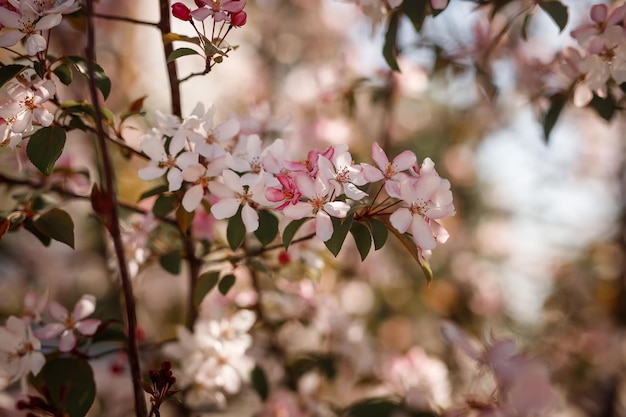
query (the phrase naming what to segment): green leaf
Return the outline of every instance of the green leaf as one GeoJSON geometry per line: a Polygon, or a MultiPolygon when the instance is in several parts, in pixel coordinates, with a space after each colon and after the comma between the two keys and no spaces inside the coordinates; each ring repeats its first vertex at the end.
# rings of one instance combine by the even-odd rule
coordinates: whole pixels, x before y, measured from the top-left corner
{"type": "Polygon", "coordinates": [[[538,4],[552,19],[556,23],[562,33],[568,22],[568,8],[559,1],[557,0],[539,0],[538,4]]]}
{"type": "Polygon", "coordinates": [[[429,262],[422,256],[421,263],[420,261],[420,266],[426,278],[428,283],[429,283],[433,280],[434,276],[434,275],[430,266],[429,262]]]}
{"type": "Polygon", "coordinates": [[[181,252],[175,251],[170,253],[162,255],[159,259],[159,263],[163,269],[173,275],[178,275],[181,270],[181,261],[182,261],[180,253],[181,252]]]}
{"type": "Polygon", "coordinates": [[[168,63],[172,62],[181,57],[191,55],[201,55],[195,50],[190,48],[186,48],[185,47],[174,50],[167,58],[167,63],[168,63]]]}
{"type": "Polygon", "coordinates": [[[7,82],[11,80],[21,73],[23,70],[27,68],[26,66],[14,64],[10,64],[0,68],[0,87],[7,83],[7,82]]]}
{"type": "Polygon", "coordinates": [[[53,71],[54,74],[59,78],[60,82],[64,84],[64,85],[68,85],[72,82],[73,76],[72,72],[70,68],[67,64],[59,64],[53,71]]]}
{"type": "Polygon", "coordinates": [[[42,244],[46,247],[50,245],[52,239],[48,236],[39,231],[32,220],[29,219],[24,222],[24,228],[34,235],[42,244]]]}
{"type": "Polygon", "coordinates": [[[397,36],[400,18],[400,14],[398,10],[391,12],[389,19],[383,49],[383,56],[391,69],[399,72],[400,69],[396,59],[398,53],[397,48],[397,36]]]}
{"type": "Polygon", "coordinates": [[[70,417],[84,417],[92,406],[96,396],[96,388],[92,368],[86,360],[73,357],[69,358],[59,358],[48,361],[35,379],[35,387],[57,408],[65,412],[70,417]]]}
{"type": "Polygon", "coordinates": [[[366,258],[371,248],[372,244],[372,236],[368,227],[359,222],[353,222],[350,231],[355,241],[358,250],[362,261],[366,258]]]}
{"type": "Polygon", "coordinates": [[[179,41],[192,43],[200,46],[200,42],[198,37],[189,37],[184,35],[180,35],[175,33],[169,32],[171,33],[164,34],[162,37],[163,43],[166,45],[175,41],[179,41]]]}
{"type": "Polygon", "coordinates": [[[261,210],[258,212],[259,216],[259,227],[254,233],[255,235],[262,245],[267,245],[274,241],[278,233],[278,228],[279,222],[277,218],[272,213],[267,210],[261,210]]]}
{"type": "Polygon", "coordinates": [[[593,99],[591,101],[588,106],[595,110],[598,115],[608,122],[610,122],[616,111],[616,110],[620,109],[611,93],[608,94],[606,98],[602,98],[598,96],[594,93],[593,99]]]}
{"type": "Polygon", "coordinates": [[[241,205],[236,214],[229,220],[227,228],[227,240],[231,249],[234,250],[240,246],[244,239],[246,234],[246,230],[241,215],[241,205]]]}
{"type": "Polygon", "coordinates": [[[543,125],[544,138],[546,142],[548,142],[550,134],[557,122],[559,117],[567,102],[567,97],[562,94],[554,94],[550,99],[551,105],[547,112],[545,113],[542,125],[543,125]]]}
{"type": "Polygon", "coordinates": [[[31,136],[26,147],[26,152],[30,160],[44,175],[49,176],[53,169],[56,162],[61,155],[66,141],[66,133],[64,129],[55,126],[45,127],[40,129],[31,136]]]}
{"type": "Polygon", "coordinates": [[[265,373],[262,368],[257,365],[252,371],[250,379],[252,386],[258,394],[262,401],[266,401],[269,396],[269,384],[265,373]]]}
{"type": "Polygon", "coordinates": [[[368,223],[370,227],[372,236],[374,243],[374,247],[376,251],[383,247],[386,242],[388,235],[388,231],[384,223],[372,218],[368,218],[368,223]]]}
{"type": "Polygon", "coordinates": [[[170,213],[175,210],[178,204],[178,200],[175,195],[169,194],[163,194],[158,196],[153,206],[152,211],[157,217],[165,217],[170,213]]]}
{"type": "Polygon", "coordinates": [[[139,201],[140,201],[149,197],[157,195],[162,194],[168,191],[168,186],[166,185],[160,185],[156,187],[142,193],[138,200],[139,201]]]}
{"type": "Polygon", "coordinates": [[[177,223],[180,229],[183,233],[187,233],[192,223],[195,216],[195,211],[189,212],[181,205],[177,209],[175,214],[177,223]]]}
{"type": "Polygon", "coordinates": [[[34,62],[33,63],[33,67],[35,71],[35,72],[40,78],[44,79],[45,77],[45,62],[36,61],[34,62]]]}
{"type": "Polygon", "coordinates": [[[228,56],[223,51],[219,49],[216,45],[203,35],[204,46],[205,44],[204,49],[207,56],[211,56],[217,54],[224,56],[228,56]]]}
{"type": "MultiPolygon", "coordinates": [[[[93,64],[94,68],[94,75],[96,87],[100,90],[105,100],[107,99],[110,93],[111,87],[111,82],[109,78],[106,74],[101,66],[94,62],[93,64]]],[[[85,58],[78,56],[69,56],[68,58],[73,64],[76,70],[87,78],[89,78],[88,74],[88,62],[85,58]]]]}
{"type": "Polygon", "coordinates": [[[236,277],[232,274],[228,274],[223,277],[220,281],[218,285],[218,289],[219,291],[222,295],[226,295],[233,286],[235,283],[236,277]]]}
{"type": "Polygon", "coordinates": [[[297,220],[292,222],[284,229],[282,238],[285,249],[287,249],[294,237],[298,230],[306,221],[311,220],[311,218],[305,218],[297,220]]]}
{"type": "Polygon", "coordinates": [[[401,8],[403,14],[407,16],[413,25],[416,32],[420,32],[422,28],[423,23],[427,15],[428,10],[429,2],[428,0],[410,0],[402,3],[401,8]]]}
{"type": "Polygon", "coordinates": [[[43,234],[51,238],[67,245],[74,249],[74,225],[72,219],[68,213],[60,209],[54,208],[37,217],[33,222],[34,226],[43,234]]]}
{"type": "Polygon", "coordinates": [[[218,271],[210,271],[204,273],[200,275],[196,284],[194,292],[194,304],[196,308],[198,308],[205,296],[218,284],[220,272],[218,271]]]}
{"type": "Polygon", "coordinates": [[[361,400],[347,407],[341,415],[347,417],[392,417],[401,413],[403,409],[400,403],[390,399],[382,398],[371,398],[369,399],[361,400]]]}
{"type": "Polygon", "coordinates": [[[527,13],[524,18],[521,29],[521,36],[523,40],[528,41],[528,28],[530,24],[532,13],[527,13]]]}
{"type": "Polygon", "coordinates": [[[333,217],[331,219],[333,226],[333,233],[331,237],[328,241],[324,242],[326,246],[332,254],[336,257],[338,254],[343,244],[352,225],[353,221],[353,214],[351,214],[343,220],[333,217]]]}

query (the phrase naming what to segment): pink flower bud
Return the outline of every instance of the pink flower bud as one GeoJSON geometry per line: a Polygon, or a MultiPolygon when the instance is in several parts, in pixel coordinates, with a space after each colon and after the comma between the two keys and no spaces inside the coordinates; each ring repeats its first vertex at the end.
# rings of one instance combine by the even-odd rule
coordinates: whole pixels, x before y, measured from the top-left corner
{"type": "Polygon", "coordinates": [[[239,27],[244,26],[247,21],[247,16],[246,12],[242,10],[242,11],[236,13],[232,13],[230,22],[232,26],[239,27]]]}
{"type": "Polygon", "coordinates": [[[171,5],[173,16],[181,20],[186,21],[191,21],[192,17],[190,13],[190,9],[184,4],[180,2],[177,2],[171,5]]]}

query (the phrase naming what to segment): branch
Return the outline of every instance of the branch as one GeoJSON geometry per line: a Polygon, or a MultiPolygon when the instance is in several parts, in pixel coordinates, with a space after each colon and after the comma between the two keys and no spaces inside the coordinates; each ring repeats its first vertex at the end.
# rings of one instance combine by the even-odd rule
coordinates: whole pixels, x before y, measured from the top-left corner
{"type": "MultiPolygon", "coordinates": [[[[171,61],[167,66],[172,104],[172,113],[180,118],[182,114],[181,106],[181,102],[180,83],[179,83],[175,61],[171,61]]],[[[168,0],[159,0],[160,10],[160,20],[157,27],[160,29],[162,36],[171,32],[170,17],[170,6],[168,0]]],[[[167,59],[173,51],[173,44],[170,42],[163,44],[165,59],[167,59]]]]}
{"type": "Polygon", "coordinates": [[[125,22],[133,24],[144,25],[153,27],[158,28],[160,24],[153,22],[149,22],[127,17],[107,15],[98,13],[92,13],[92,16],[98,18],[107,20],[111,20],[125,22]]]}
{"type": "Polygon", "coordinates": [[[104,183],[102,189],[102,198],[108,201],[107,208],[107,225],[113,241],[123,290],[128,328],[128,355],[134,395],[135,411],[137,417],[147,417],[147,409],[142,386],[137,336],[137,325],[136,308],[131,281],[126,262],[117,207],[117,198],[115,190],[113,167],[107,146],[107,141],[100,111],[99,99],[95,81],[94,69],[95,55],[95,29],[93,23],[93,0],[86,0],[87,40],[86,55],[88,67],[89,89],[95,112],[94,116],[97,133],[97,144],[101,154],[104,183]]]}

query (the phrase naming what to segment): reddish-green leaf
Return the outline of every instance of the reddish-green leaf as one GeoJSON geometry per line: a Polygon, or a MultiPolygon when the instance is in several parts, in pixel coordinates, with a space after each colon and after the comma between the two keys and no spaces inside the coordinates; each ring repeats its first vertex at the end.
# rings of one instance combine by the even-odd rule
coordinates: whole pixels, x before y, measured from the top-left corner
{"type": "Polygon", "coordinates": [[[219,280],[220,271],[210,271],[204,273],[199,277],[195,287],[194,294],[194,304],[196,308],[198,307],[204,298],[217,284],[219,280]]]}

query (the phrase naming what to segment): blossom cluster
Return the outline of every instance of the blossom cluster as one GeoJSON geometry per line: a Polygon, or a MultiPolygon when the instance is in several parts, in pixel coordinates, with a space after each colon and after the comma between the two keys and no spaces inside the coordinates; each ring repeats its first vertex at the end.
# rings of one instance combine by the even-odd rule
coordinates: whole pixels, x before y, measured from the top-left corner
{"type": "Polygon", "coordinates": [[[177,342],[166,345],[164,349],[165,355],[177,361],[176,373],[179,386],[185,390],[185,403],[192,407],[198,407],[211,405],[223,408],[226,403],[226,395],[232,395],[238,393],[248,378],[254,366],[254,360],[245,354],[252,344],[252,338],[249,332],[256,319],[255,314],[247,310],[241,310],[230,317],[217,320],[201,319],[196,322],[192,332],[182,326],[177,327],[177,342]]]}
{"type": "Polygon", "coordinates": [[[2,28],[0,32],[0,47],[11,47],[17,44],[20,40],[24,39],[26,52],[30,57],[47,50],[47,41],[43,33],[61,24],[62,15],[72,13],[78,10],[81,6],[74,0],[51,1],[47,0],[8,0],[8,4],[0,8],[0,24],[2,28]]]}
{"type": "Polygon", "coordinates": [[[87,318],[95,311],[96,301],[95,297],[91,295],[83,295],[77,303],[71,313],[64,307],[55,301],[48,303],[46,298],[32,292],[27,294],[24,304],[24,311],[22,317],[10,316],[7,320],[5,325],[0,327],[0,375],[7,375],[11,378],[11,382],[20,380],[23,393],[27,391],[27,377],[31,372],[35,375],[40,372],[46,361],[43,351],[42,341],[57,341],[56,347],[49,346],[61,352],[69,352],[77,347],[81,338],[93,336],[101,324],[100,320],[87,318]],[[44,320],[43,313],[47,312],[48,319],[44,320]]]}
{"type": "Polygon", "coordinates": [[[410,233],[420,251],[427,251],[435,248],[437,241],[444,243],[449,236],[438,220],[455,214],[449,182],[439,176],[429,158],[418,164],[416,155],[410,151],[405,151],[391,160],[377,143],[372,144],[372,155],[375,165],[354,162],[346,144],[331,146],[323,150],[311,150],[303,160],[292,160],[286,141],[278,139],[266,146],[257,134],[240,134],[241,123],[234,117],[215,125],[213,107],[206,111],[200,102],[189,117],[180,122],[175,116],[156,113],[157,126],[141,138],[140,148],[150,159],[149,165],[139,170],[140,179],[150,180],[166,176],[169,192],[184,190],[181,200],[182,207],[189,212],[195,211],[204,202],[209,203],[212,215],[218,220],[231,218],[240,213],[246,232],[251,233],[259,228],[259,210],[270,210],[282,217],[284,222],[311,218],[315,223],[315,235],[324,243],[332,237],[334,229],[332,218],[343,219],[352,211],[358,216],[380,218],[389,217],[390,224],[401,233],[410,233]],[[373,199],[366,192],[367,187],[379,182],[383,183],[373,199]]]}
{"type": "Polygon", "coordinates": [[[243,26],[247,20],[247,15],[244,9],[246,4],[246,0],[194,0],[197,8],[192,10],[183,3],[179,2],[172,4],[172,12],[175,17],[184,21],[192,21],[192,19],[203,21],[210,17],[216,22],[226,22],[233,26],[238,27],[243,26]]]}
{"type": "Polygon", "coordinates": [[[618,85],[626,82],[626,30],[624,26],[626,19],[626,4],[622,3],[609,13],[609,7],[605,4],[595,4],[590,10],[590,16],[592,23],[585,24],[573,30],[570,35],[578,42],[581,49],[569,47],[563,52],[564,60],[562,67],[563,72],[576,83],[574,93],[574,104],[580,107],[585,106],[593,100],[594,93],[601,98],[606,98],[612,81],[618,85]]]}

